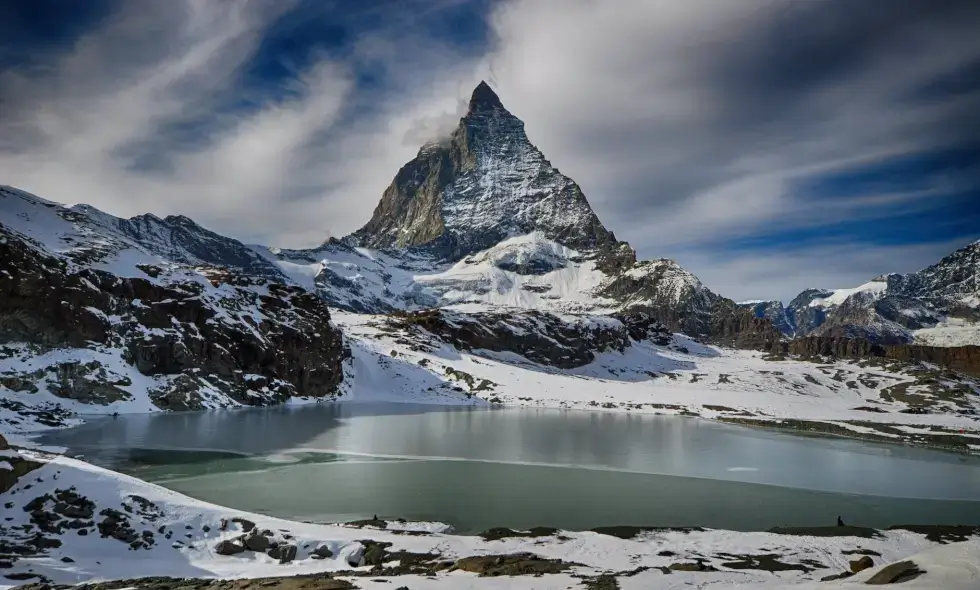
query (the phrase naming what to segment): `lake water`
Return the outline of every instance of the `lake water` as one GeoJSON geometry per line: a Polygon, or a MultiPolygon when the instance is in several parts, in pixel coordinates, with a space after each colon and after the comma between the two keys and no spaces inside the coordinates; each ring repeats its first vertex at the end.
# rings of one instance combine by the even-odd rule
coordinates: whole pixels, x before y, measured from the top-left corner
{"type": "Polygon", "coordinates": [[[833,525],[840,514],[847,523],[879,527],[912,523],[980,525],[980,458],[915,448],[767,432],[689,418],[538,409],[455,408],[404,404],[338,404],[252,410],[139,415],[94,420],[81,427],[47,434],[40,442],[65,446],[92,462],[146,479],[197,498],[240,509],[294,519],[328,522],[380,516],[449,522],[460,532],[473,532],[496,526],[523,528],[540,525],[576,530],[608,525],[699,526],[759,531],[776,526],[833,525]]]}

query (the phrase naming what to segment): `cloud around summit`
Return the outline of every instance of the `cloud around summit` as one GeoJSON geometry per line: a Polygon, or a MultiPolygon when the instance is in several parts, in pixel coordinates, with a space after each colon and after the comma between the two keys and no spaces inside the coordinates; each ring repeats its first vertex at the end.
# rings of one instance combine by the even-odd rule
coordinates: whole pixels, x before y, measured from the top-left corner
{"type": "Polygon", "coordinates": [[[648,257],[673,256],[715,290],[734,298],[791,297],[805,286],[843,287],[884,272],[913,270],[980,236],[980,110],[980,4],[969,0],[891,0],[889,7],[839,0],[802,2],[629,0],[607,3],[584,0],[367,0],[360,2],[185,0],[147,5],[103,0],[68,9],[56,0],[37,0],[33,9],[16,2],[0,8],[0,113],[0,180],[57,201],[88,203],[118,215],[183,213],[217,231],[248,241],[304,247],[363,225],[397,169],[415,154],[420,144],[452,130],[475,83],[487,78],[508,108],[525,121],[529,137],[561,171],[579,183],[605,225],[648,257]]]}

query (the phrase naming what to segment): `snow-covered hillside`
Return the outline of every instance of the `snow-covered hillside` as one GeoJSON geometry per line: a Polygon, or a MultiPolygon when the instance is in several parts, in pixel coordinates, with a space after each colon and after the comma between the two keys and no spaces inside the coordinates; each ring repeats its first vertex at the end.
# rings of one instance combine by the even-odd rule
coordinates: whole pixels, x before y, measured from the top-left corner
{"type": "MultiPolygon", "coordinates": [[[[701,416],[751,425],[814,431],[892,442],[912,442],[980,452],[980,380],[942,370],[892,362],[790,359],[757,352],[706,346],[678,333],[663,340],[631,341],[626,347],[611,347],[572,369],[561,369],[546,360],[533,361],[520,352],[519,332],[511,349],[491,350],[458,343],[458,332],[443,332],[440,327],[383,316],[337,313],[334,319],[342,326],[353,351],[355,379],[350,399],[375,399],[371,385],[389,383],[389,395],[419,401],[451,401],[445,394],[453,392],[491,403],[548,407],[701,416]]],[[[508,328],[485,321],[487,332],[499,333],[508,328]]],[[[472,315],[482,311],[471,306],[459,310],[472,315]]],[[[506,338],[496,337],[494,343],[508,343],[506,338]]]]}
{"type": "Polygon", "coordinates": [[[617,301],[602,296],[597,290],[610,279],[581,253],[546,238],[542,233],[535,233],[509,238],[486,250],[474,253],[455,263],[440,262],[419,252],[401,251],[374,251],[336,241],[315,250],[304,251],[271,249],[258,246],[252,247],[298,284],[320,293],[326,300],[339,307],[355,311],[383,312],[398,309],[420,309],[465,303],[473,303],[558,311],[610,311],[621,306],[617,301]]]}
{"type": "Polygon", "coordinates": [[[14,190],[0,190],[0,419],[21,430],[39,422],[56,424],[72,413],[146,411],[152,408],[184,409],[280,403],[294,396],[330,397],[339,393],[344,346],[323,301],[297,287],[266,278],[279,272],[239,243],[205,232],[183,233],[190,225],[183,221],[169,234],[177,260],[165,258],[159,247],[160,231],[151,232],[147,244],[120,230],[119,220],[86,207],[66,208],[14,190]],[[223,246],[228,258],[222,266],[213,265],[223,246]],[[193,254],[197,245],[210,252],[211,260],[193,254]]]}

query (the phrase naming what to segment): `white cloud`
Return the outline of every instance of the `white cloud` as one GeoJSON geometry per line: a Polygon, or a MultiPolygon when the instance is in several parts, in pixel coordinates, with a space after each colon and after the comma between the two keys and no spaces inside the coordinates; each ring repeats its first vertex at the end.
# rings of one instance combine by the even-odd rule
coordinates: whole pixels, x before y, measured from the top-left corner
{"type": "MultiPolygon", "coordinates": [[[[968,134],[977,93],[944,94],[928,100],[905,100],[925,83],[980,58],[980,42],[970,34],[970,4],[920,14],[903,0],[888,14],[834,0],[788,5],[781,0],[678,2],[671,0],[512,0],[496,5],[488,22],[496,41],[485,56],[472,56],[424,34],[419,11],[400,11],[385,25],[359,37],[345,54],[315,56],[281,95],[243,85],[241,75],[270,29],[295,3],[183,0],[148,5],[121,3],[122,11],[67,53],[32,71],[0,71],[0,180],[62,202],[87,202],[118,215],[183,213],[217,231],[246,240],[286,246],[309,246],[328,234],[342,235],[364,224],[397,169],[414,155],[420,143],[451,130],[471,89],[481,77],[492,82],[507,107],[524,120],[531,140],[565,173],[577,180],[607,226],[648,256],[675,256],[723,294],[763,298],[767,286],[779,294],[803,278],[780,278],[771,269],[793,270],[822,257],[788,251],[712,264],[727,257],[695,248],[709,238],[713,243],[774,227],[802,227],[920,207],[938,191],[920,188],[843,198],[832,209],[796,195],[793,182],[826,172],[945,145],[968,134]],[[379,90],[366,94],[354,88],[357,70],[366,65],[385,76],[379,90]],[[225,112],[229,100],[255,105],[245,112],[225,112]],[[173,130],[194,125],[198,136],[188,142],[173,130]],[[748,287],[737,282],[733,268],[756,281],[748,287]]],[[[812,284],[846,284],[888,270],[888,256],[855,255],[834,260],[812,284]]],[[[429,10],[459,3],[447,0],[429,10]]]]}
{"type": "MultiPolygon", "coordinates": [[[[504,103],[528,122],[528,134],[551,159],[579,182],[604,221],[646,255],[669,254],[704,240],[747,235],[779,224],[813,222],[814,205],[794,195],[792,182],[855,165],[949,145],[975,129],[951,130],[952,122],[976,119],[968,100],[980,100],[976,92],[917,101],[902,98],[935,78],[980,59],[980,41],[965,24],[969,19],[898,23],[884,35],[868,26],[883,22],[874,14],[841,15],[842,4],[830,2],[789,5],[776,1],[676,3],[672,1],[642,0],[614,2],[516,0],[497,13],[493,22],[502,44],[491,59],[504,103]],[[847,35],[857,26],[869,27],[868,38],[849,40],[847,35]],[[834,48],[836,34],[843,36],[843,47],[834,48]],[[795,31],[780,37],[780,25],[795,31]]],[[[855,210],[846,207],[837,213],[840,220],[855,210]]],[[[964,5],[960,13],[977,14],[976,9],[964,5]]],[[[822,211],[825,221],[835,212],[822,211]]],[[[920,196],[911,190],[905,200],[920,196]]]]}
{"type": "Polygon", "coordinates": [[[830,242],[817,244],[803,249],[776,249],[760,252],[715,252],[693,251],[683,253],[681,257],[687,269],[697,275],[708,288],[737,301],[764,299],[775,299],[787,302],[807,288],[849,288],[865,283],[879,275],[895,272],[902,273],[913,272],[934,264],[953,251],[966,245],[960,239],[919,244],[882,246],[852,243],[830,242]]]}

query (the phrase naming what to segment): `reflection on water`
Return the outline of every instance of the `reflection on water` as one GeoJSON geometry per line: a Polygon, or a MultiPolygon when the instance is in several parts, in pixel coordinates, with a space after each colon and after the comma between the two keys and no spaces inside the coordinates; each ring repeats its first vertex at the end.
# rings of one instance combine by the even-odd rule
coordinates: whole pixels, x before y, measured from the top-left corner
{"type": "Polygon", "coordinates": [[[892,447],[839,439],[804,438],[682,418],[535,409],[452,408],[401,404],[325,404],[274,409],[129,416],[91,422],[82,427],[49,435],[41,442],[66,446],[97,463],[119,469],[209,501],[295,518],[332,520],[378,514],[449,521],[462,527],[555,525],[570,528],[620,523],[668,525],[684,524],[749,529],[789,524],[824,524],[841,512],[857,522],[882,526],[903,521],[980,523],[980,502],[950,502],[980,499],[980,459],[907,447],[892,447]]]}

